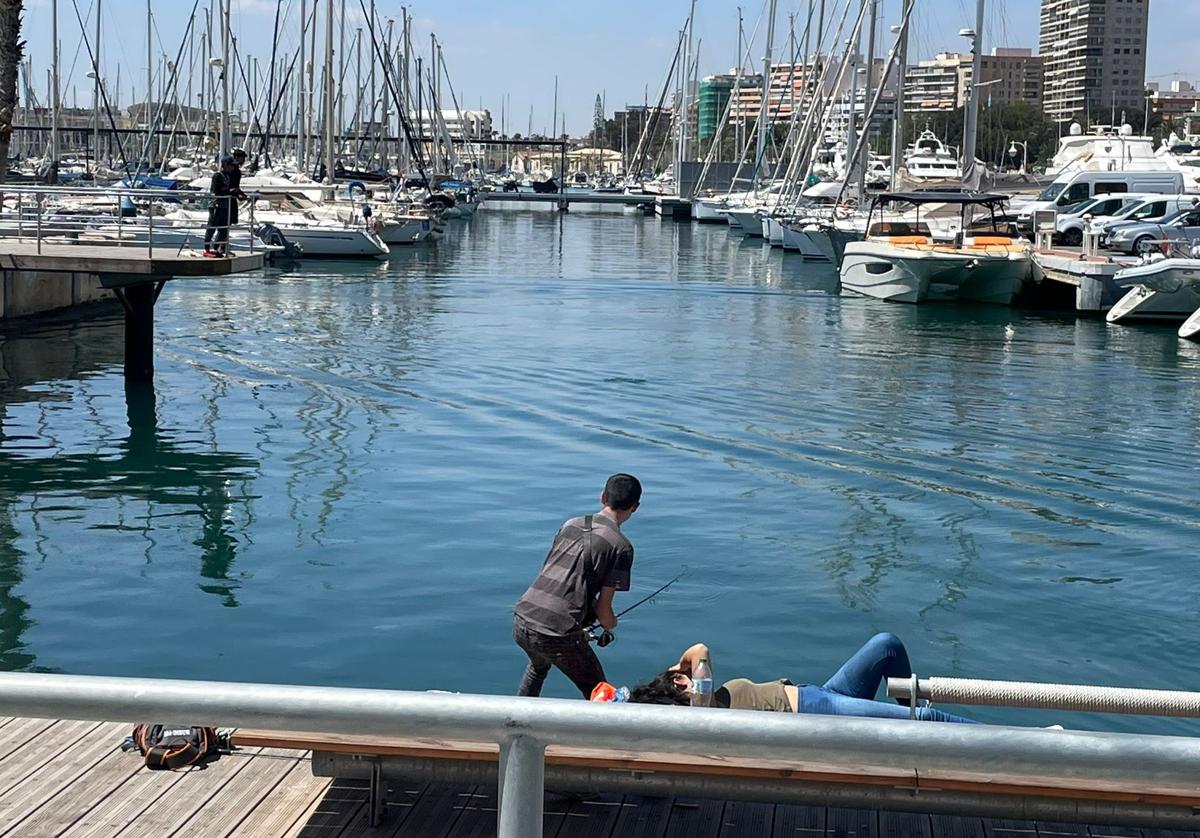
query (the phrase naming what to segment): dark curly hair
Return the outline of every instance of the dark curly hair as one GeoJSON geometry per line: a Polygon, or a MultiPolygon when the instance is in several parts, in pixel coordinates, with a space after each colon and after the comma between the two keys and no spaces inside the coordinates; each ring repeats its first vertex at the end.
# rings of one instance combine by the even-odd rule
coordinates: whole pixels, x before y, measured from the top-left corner
{"type": "Polygon", "coordinates": [[[660,674],[648,682],[635,686],[630,690],[629,703],[641,703],[667,705],[690,705],[690,699],[686,690],[677,685],[674,680],[675,672],[668,671],[660,674]]]}

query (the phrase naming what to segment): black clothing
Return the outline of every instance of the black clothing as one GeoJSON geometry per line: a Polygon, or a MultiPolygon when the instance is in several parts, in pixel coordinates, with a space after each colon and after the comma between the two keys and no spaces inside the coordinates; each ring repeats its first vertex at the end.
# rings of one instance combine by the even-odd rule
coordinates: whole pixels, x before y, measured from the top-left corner
{"type": "Polygon", "coordinates": [[[544,682],[552,666],[557,668],[571,680],[586,700],[597,683],[606,680],[602,665],[592,649],[585,632],[577,631],[568,636],[550,636],[534,631],[519,616],[514,619],[513,637],[518,646],[527,654],[529,661],[525,669],[517,695],[522,696],[539,696],[544,682]]]}

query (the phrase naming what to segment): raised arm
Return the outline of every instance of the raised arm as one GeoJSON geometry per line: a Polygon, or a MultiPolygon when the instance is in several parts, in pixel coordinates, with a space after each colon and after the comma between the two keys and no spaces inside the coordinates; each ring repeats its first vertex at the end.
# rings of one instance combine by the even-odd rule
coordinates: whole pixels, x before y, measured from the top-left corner
{"type": "Polygon", "coordinates": [[[707,659],[711,670],[712,666],[712,659],[707,646],[702,643],[697,643],[685,650],[677,663],[669,668],[668,671],[678,671],[690,675],[696,666],[702,658],[707,659]]]}

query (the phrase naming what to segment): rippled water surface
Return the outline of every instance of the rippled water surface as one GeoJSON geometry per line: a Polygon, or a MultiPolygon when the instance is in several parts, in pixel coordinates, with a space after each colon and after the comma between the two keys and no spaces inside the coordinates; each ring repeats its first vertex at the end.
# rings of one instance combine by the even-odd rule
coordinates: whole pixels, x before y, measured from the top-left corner
{"type": "MultiPolygon", "coordinates": [[[[380,264],[320,263],[231,279],[171,282],[159,302],[156,390],[127,393],[120,373],[122,326],[115,319],[3,337],[0,424],[0,660],[7,669],[512,692],[524,660],[509,638],[510,606],[533,576],[561,519],[591,511],[606,474],[632,470],[646,485],[643,507],[625,528],[637,549],[633,591],[618,598],[627,605],[688,565],[683,582],[627,617],[604,659],[614,681],[643,678],[697,638],[713,645],[718,675],[821,681],[872,631],[893,630],[908,641],[919,673],[1195,688],[1200,498],[1197,477],[1200,351],[1163,327],[1112,328],[1099,321],[984,307],[902,306],[838,297],[831,272],[726,232],[619,214],[491,211],[455,227],[435,249],[407,250],[380,264]]],[[[1068,724],[1183,731],[1185,723],[1067,718],[1068,724]]],[[[979,718],[1047,724],[1064,716],[981,709],[979,718]]],[[[546,692],[573,694],[556,674],[546,692]]]]}

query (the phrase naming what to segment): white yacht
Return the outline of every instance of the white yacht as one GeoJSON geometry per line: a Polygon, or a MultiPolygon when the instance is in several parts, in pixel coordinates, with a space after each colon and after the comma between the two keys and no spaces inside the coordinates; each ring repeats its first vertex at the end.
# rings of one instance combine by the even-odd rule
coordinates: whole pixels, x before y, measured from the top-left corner
{"type": "Polygon", "coordinates": [[[1046,175],[1051,178],[1082,171],[1179,171],[1180,167],[1177,161],[1155,149],[1152,137],[1135,135],[1132,126],[1125,124],[1115,129],[1111,126],[1094,126],[1091,132],[1085,134],[1079,123],[1072,123],[1066,136],[1060,138],[1058,149],[1046,169],[1046,175]]]}
{"type": "Polygon", "coordinates": [[[1033,277],[1033,264],[1029,244],[1014,238],[994,221],[1006,201],[1005,196],[985,193],[953,192],[919,192],[911,193],[887,193],[877,196],[872,204],[866,239],[846,243],[840,271],[843,291],[890,301],[914,303],[953,299],[1009,305],[1033,277]],[[961,224],[952,244],[936,243],[927,222],[920,219],[923,207],[953,207],[959,211],[961,224]],[[913,221],[889,221],[884,217],[887,210],[910,204],[915,210],[913,221]],[[973,213],[981,209],[984,218],[976,222],[973,213]]]}
{"type": "Polygon", "coordinates": [[[962,174],[958,159],[958,150],[948,146],[930,130],[926,129],[919,135],[914,143],[906,149],[904,165],[909,178],[915,180],[961,180],[962,174]]]}

